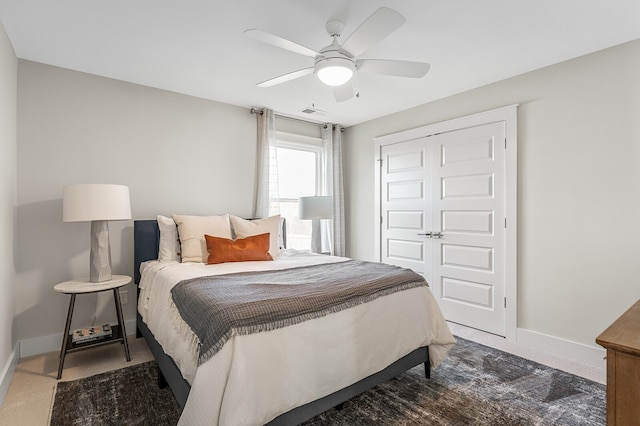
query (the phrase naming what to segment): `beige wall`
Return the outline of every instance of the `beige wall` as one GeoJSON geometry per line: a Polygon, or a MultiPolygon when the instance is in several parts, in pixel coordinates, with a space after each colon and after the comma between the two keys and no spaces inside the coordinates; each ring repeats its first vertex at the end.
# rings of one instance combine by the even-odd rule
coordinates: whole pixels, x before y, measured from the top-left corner
{"type": "Polygon", "coordinates": [[[15,308],[15,292],[14,239],[16,196],[16,157],[17,143],[16,120],[17,58],[0,21],[0,372],[4,368],[11,355],[16,339],[14,322],[15,308]]]}
{"type": "Polygon", "coordinates": [[[374,137],[513,104],[520,104],[518,112],[518,223],[518,293],[518,327],[578,343],[595,346],[594,339],[611,322],[640,297],[640,119],[640,40],[632,42],[526,74],[349,128],[345,135],[345,181],[349,256],[371,260],[374,255],[374,225],[374,137]]]}
{"type": "MultiPolygon", "coordinates": [[[[640,296],[640,263],[635,260],[640,252],[640,192],[636,189],[640,176],[640,43],[636,41],[349,128],[345,133],[345,187],[349,256],[364,259],[373,259],[373,137],[519,102],[519,276],[518,327],[593,346],[595,336],[640,296]]],[[[51,289],[55,283],[87,274],[89,224],[61,223],[61,188],[67,183],[94,182],[129,184],[134,218],[150,218],[159,213],[217,213],[228,211],[244,216],[251,213],[254,184],[255,118],[245,109],[20,60],[18,64],[18,142],[17,180],[16,287],[3,289],[1,294],[16,292],[17,340],[61,333],[68,300],[51,289]]],[[[114,272],[132,275],[132,222],[111,223],[114,272]]],[[[99,323],[112,318],[112,301],[107,294],[99,298],[87,296],[79,300],[74,327],[89,323],[97,306],[99,323]]],[[[131,296],[125,317],[134,318],[134,305],[131,296]]],[[[0,120],[10,120],[11,112],[0,114],[0,120]]],[[[2,254],[0,263],[13,256],[2,254]]]]}
{"type": "MultiPolygon", "coordinates": [[[[53,286],[59,282],[88,275],[89,249],[89,223],[62,223],[62,187],[74,183],[116,183],[130,186],[133,219],[154,218],[158,214],[215,214],[229,212],[243,216],[251,215],[253,205],[256,133],[256,118],[246,109],[22,60],[18,64],[18,186],[16,287],[18,338],[25,339],[62,333],[69,297],[54,292],[53,286]]],[[[110,231],[114,273],[133,275],[133,226],[131,221],[110,223],[110,231]]],[[[73,328],[89,325],[97,308],[97,324],[114,320],[112,294],[102,293],[97,297],[88,294],[77,299],[73,328]]],[[[125,319],[133,319],[135,315],[134,286],[128,285],[129,303],[125,308],[125,319]]]]}

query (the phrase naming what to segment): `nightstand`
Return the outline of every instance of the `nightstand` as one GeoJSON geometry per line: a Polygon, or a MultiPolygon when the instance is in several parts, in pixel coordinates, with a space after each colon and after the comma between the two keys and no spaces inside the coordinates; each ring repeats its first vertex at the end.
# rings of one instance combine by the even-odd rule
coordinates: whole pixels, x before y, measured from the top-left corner
{"type": "Polygon", "coordinates": [[[127,362],[130,361],[130,355],[122,311],[122,307],[120,299],[119,288],[131,282],[131,277],[120,275],[113,275],[111,280],[95,283],[83,280],[76,280],[68,281],[55,285],[54,290],[71,296],[62,343],[57,379],[61,378],[65,357],[67,354],[86,349],[114,343],[123,343],[127,362]],[[112,327],[112,335],[104,339],[86,342],[74,343],[70,334],[70,327],[72,318],[76,295],[103,292],[103,291],[113,290],[118,323],[119,324],[112,327]]]}
{"type": "Polygon", "coordinates": [[[607,426],[638,424],[640,417],[640,301],[638,301],[596,338],[596,342],[607,350],[607,426]]]}

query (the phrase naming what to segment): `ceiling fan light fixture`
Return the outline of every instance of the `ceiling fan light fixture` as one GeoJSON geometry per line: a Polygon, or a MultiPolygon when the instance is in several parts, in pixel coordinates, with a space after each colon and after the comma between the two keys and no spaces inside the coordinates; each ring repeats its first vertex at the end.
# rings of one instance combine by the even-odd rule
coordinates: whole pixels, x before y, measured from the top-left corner
{"type": "Polygon", "coordinates": [[[326,58],[316,62],[316,73],[321,82],[329,86],[340,86],[348,82],[352,77],[355,71],[355,64],[350,60],[346,58],[326,58]]]}

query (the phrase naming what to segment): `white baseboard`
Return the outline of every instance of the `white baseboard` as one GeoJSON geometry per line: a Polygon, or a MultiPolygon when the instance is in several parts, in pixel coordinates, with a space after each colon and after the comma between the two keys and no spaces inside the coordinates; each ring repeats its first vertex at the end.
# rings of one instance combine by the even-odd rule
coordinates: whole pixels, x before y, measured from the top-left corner
{"type": "MultiPolygon", "coordinates": [[[[20,343],[20,357],[22,358],[46,353],[54,351],[60,351],[62,339],[62,333],[55,334],[27,339],[22,340],[20,343]]],[[[128,336],[134,334],[136,330],[136,319],[134,319],[125,321],[125,327],[128,336]]]]}
{"type": "Polygon", "coordinates": [[[552,354],[558,357],[567,359],[596,368],[602,369],[606,369],[606,362],[605,358],[606,352],[604,348],[600,348],[579,343],[533,331],[525,329],[517,328],[517,344],[552,354]]]}
{"type": "Polygon", "coordinates": [[[62,333],[55,334],[21,340],[21,358],[24,358],[49,352],[56,351],[60,351],[62,337],[62,333]]]}
{"type": "Polygon", "coordinates": [[[1,406],[7,393],[17,365],[20,357],[20,342],[16,342],[14,348],[1,373],[0,374],[0,404],[1,406]]]}

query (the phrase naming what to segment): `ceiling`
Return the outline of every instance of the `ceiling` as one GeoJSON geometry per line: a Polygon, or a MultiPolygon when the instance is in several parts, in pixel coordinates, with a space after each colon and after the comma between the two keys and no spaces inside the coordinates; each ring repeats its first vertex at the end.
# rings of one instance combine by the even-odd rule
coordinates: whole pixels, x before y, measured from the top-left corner
{"type": "Polygon", "coordinates": [[[640,38],[640,1],[632,0],[320,0],[96,0],[0,0],[0,19],[19,58],[245,107],[270,107],[281,115],[298,117],[313,121],[338,123],[349,126],[632,40],[640,38]],[[334,100],[332,91],[311,75],[270,88],[255,87],[257,83],[282,74],[313,65],[313,59],[261,43],[242,34],[245,30],[254,28],[269,32],[318,51],[331,41],[324,28],[327,21],[337,19],[345,23],[342,41],[369,16],[381,6],[391,7],[406,18],[405,24],[363,54],[361,58],[394,59],[428,62],[432,67],[425,77],[414,79],[360,73],[357,78],[358,97],[339,103],[334,100]],[[326,112],[308,115],[300,111],[310,107],[326,112]]]}

